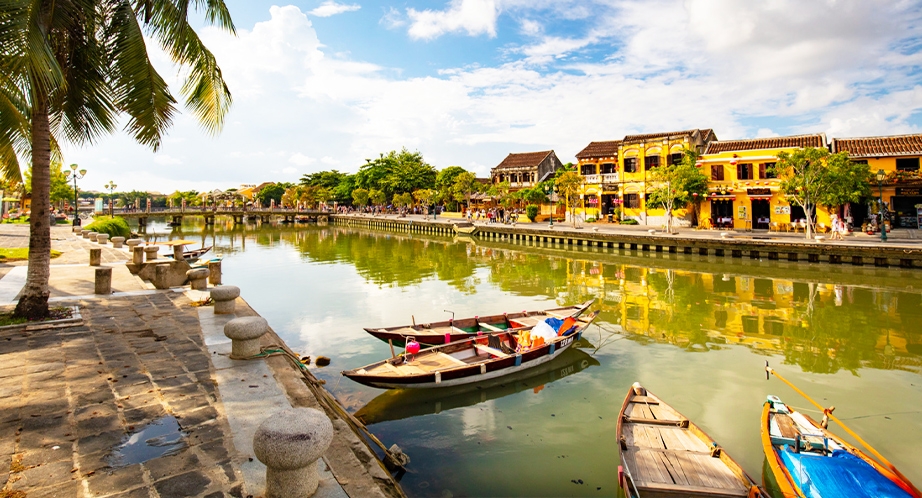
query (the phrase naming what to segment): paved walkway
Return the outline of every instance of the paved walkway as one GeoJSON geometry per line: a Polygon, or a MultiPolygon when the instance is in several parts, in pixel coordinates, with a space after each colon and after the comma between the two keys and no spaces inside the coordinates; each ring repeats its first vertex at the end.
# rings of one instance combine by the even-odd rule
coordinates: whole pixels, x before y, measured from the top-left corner
{"type": "MultiPolygon", "coordinates": [[[[54,227],[52,247],[64,253],[51,261],[51,306],[77,306],[83,321],[58,325],[38,325],[0,329],[0,497],[176,497],[180,496],[241,497],[258,495],[264,488],[265,467],[253,456],[252,437],[257,425],[276,409],[293,406],[318,406],[294,369],[280,359],[237,361],[229,360],[230,342],[223,334],[223,324],[235,315],[215,316],[212,307],[193,307],[206,293],[180,289],[156,290],[130,273],[124,265],[129,253],[107,246],[103,248],[103,264],[113,267],[113,295],[93,295],[93,268],[88,266],[89,248],[100,246],[72,235],[69,227],[54,227]],[[131,450],[120,450],[125,443],[144,443],[147,431],[160,429],[165,433],[131,450]]],[[[334,419],[334,443],[318,464],[322,482],[315,497],[326,498],[403,495],[351,429],[334,419]]],[[[12,305],[25,279],[25,262],[0,264],[0,299],[12,305]]],[[[0,224],[0,247],[27,247],[28,228],[0,224]]],[[[255,314],[243,300],[238,300],[238,316],[255,314]]],[[[281,343],[273,331],[267,342],[281,343]]]]}

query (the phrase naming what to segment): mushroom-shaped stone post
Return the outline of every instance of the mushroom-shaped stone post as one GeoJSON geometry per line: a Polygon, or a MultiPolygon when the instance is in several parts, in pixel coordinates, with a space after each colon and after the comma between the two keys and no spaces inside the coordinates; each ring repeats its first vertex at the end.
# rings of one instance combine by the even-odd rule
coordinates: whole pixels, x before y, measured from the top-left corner
{"type": "Polygon", "coordinates": [[[235,300],[240,294],[240,289],[235,286],[225,286],[223,285],[212,288],[211,292],[211,296],[214,302],[214,314],[233,314],[235,311],[235,300]]]}
{"type": "Polygon", "coordinates": [[[191,290],[198,290],[202,291],[207,289],[207,279],[209,275],[209,270],[206,268],[195,268],[187,271],[186,275],[190,282],[191,290]]]}
{"type": "Polygon", "coordinates": [[[72,229],[73,233],[82,235],[82,228],[78,226],[74,226],[72,229]]]}
{"type": "Polygon", "coordinates": [[[91,230],[83,229],[80,231],[82,238],[87,239],[88,239],[90,231],[91,230]]]}
{"type": "Polygon", "coordinates": [[[108,240],[109,238],[109,234],[105,233],[99,233],[96,237],[96,241],[101,245],[107,245],[108,240]]]}
{"type": "Polygon", "coordinates": [[[245,359],[253,357],[260,352],[259,338],[267,332],[269,327],[267,322],[264,318],[257,316],[235,318],[227,322],[224,327],[224,333],[228,338],[232,339],[232,349],[230,359],[245,359]]]}
{"type": "Polygon", "coordinates": [[[156,260],[158,256],[159,250],[158,246],[147,246],[144,248],[145,254],[145,260],[148,261],[156,260]]]}
{"type": "Polygon", "coordinates": [[[127,240],[126,243],[129,247],[129,251],[133,250],[133,248],[139,245],[143,242],[141,239],[136,238],[132,238],[127,240]]]}
{"type": "Polygon", "coordinates": [[[125,237],[117,236],[111,238],[111,242],[113,243],[113,247],[116,248],[122,248],[125,241],[125,237]]]}
{"type": "Polygon", "coordinates": [[[97,240],[98,232],[97,232],[92,231],[87,234],[87,238],[92,242],[96,242],[97,240]]]}
{"type": "Polygon", "coordinates": [[[254,434],[253,445],[255,456],[267,466],[266,477],[266,497],[271,498],[308,498],[316,492],[319,484],[319,475],[316,462],[330,445],[333,435],[333,427],[328,417],[320,411],[312,408],[289,408],[274,414],[261,423],[254,434]]]}

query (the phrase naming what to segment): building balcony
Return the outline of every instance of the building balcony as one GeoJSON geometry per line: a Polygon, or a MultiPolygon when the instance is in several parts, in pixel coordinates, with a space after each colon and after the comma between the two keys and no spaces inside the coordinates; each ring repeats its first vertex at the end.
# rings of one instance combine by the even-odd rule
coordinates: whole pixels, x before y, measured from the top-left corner
{"type": "Polygon", "coordinates": [[[608,173],[601,175],[602,179],[602,183],[608,184],[612,183],[616,183],[620,181],[620,177],[619,173],[608,173]]]}
{"type": "Polygon", "coordinates": [[[534,186],[534,182],[510,182],[510,187],[513,188],[523,188],[530,187],[534,186]]]}
{"type": "Polygon", "coordinates": [[[584,177],[584,182],[588,184],[597,184],[601,183],[602,175],[596,174],[591,174],[589,175],[583,175],[584,177]]]}

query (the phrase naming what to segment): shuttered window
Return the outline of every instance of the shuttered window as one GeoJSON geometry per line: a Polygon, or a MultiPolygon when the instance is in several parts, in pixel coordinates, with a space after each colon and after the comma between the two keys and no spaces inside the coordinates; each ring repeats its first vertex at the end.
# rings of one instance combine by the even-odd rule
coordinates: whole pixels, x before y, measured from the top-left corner
{"type": "Polygon", "coordinates": [[[773,163],[763,163],[759,165],[759,178],[764,179],[769,179],[776,178],[776,175],[773,168],[774,168],[776,163],[772,162],[773,163]]]}
{"type": "Polygon", "coordinates": [[[640,201],[639,194],[624,194],[623,201],[625,208],[633,208],[635,209],[640,208],[640,201]]]}
{"type": "Polygon", "coordinates": [[[637,158],[624,158],[625,172],[628,173],[633,173],[637,171],[637,158]]]}
{"type": "Polygon", "coordinates": [[[644,159],[644,164],[646,169],[649,170],[660,166],[660,156],[646,156],[644,159]]]}
{"type": "Polygon", "coordinates": [[[711,165],[711,180],[716,181],[724,181],[724,165],[711,165]]]}
{"type": "Polygon", "coordinates": [[[738,163],[737,166],[737,180],[753,180],[753,168],[751,163],[738,163]]]}

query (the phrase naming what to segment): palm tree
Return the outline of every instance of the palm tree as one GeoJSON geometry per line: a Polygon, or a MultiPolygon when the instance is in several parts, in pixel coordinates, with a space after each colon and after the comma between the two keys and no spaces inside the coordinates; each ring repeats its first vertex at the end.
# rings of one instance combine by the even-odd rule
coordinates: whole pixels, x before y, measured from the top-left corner
{"type": "MultiPolygon", "coordinates": [[[[56,143],[63,140],[76,144],[91,144],[103,134],[114,132],[120,114],[128,115],[126,130],[139,142],[157,151],[176,111],[176,102],[163,78],[155,70],[147,53],[145,35],[157,42],[175,63],[188,69],[187,78],[181,90],[187,106],[210,133],[219,132],[232,99],[213,54],[205,47],[189,23],[190,0],[0,0],[0,169],[5,172],[18,171],[20,160],[33,164],[32,188],[33,196],[27,281],[15,312],[18,317],[41,318],[48,315],[50,249],[49,200],[51,158],[60,155],[56,143]]],[[[223,0],[196,0],[192,9],[203,9],[206,21],[233,33],[234,27],[223,0]]]]}

